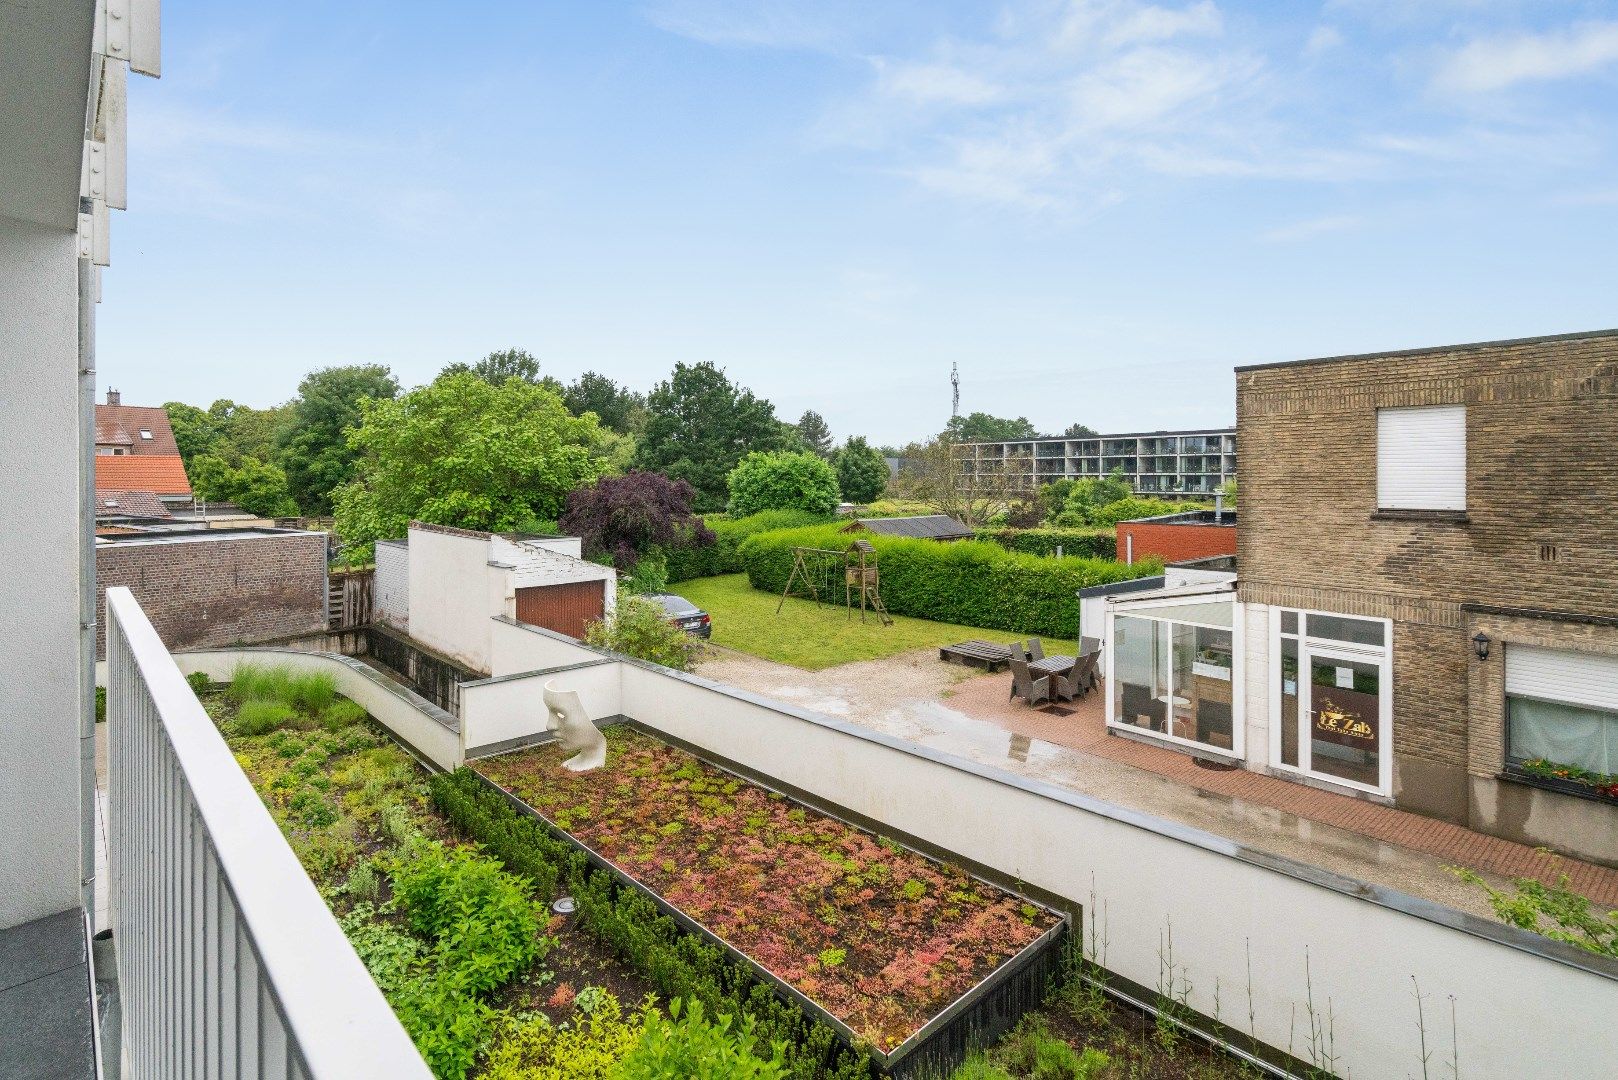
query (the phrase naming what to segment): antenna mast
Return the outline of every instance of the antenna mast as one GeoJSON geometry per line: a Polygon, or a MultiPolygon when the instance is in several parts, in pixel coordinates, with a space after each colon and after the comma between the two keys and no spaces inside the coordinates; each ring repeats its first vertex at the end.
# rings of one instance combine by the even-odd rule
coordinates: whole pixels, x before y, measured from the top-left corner
{"type": "Polygon", "coordinates": [[[952,387],[952,418],[959,417],[960,389],[960,383],[957,364],[952,363],[951,381],[952,387]]]}

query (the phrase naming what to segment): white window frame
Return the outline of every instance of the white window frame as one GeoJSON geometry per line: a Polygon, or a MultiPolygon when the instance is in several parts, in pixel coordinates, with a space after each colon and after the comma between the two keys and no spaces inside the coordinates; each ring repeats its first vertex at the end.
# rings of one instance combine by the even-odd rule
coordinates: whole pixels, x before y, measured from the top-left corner
{"type": "MultiPolygon", "coordinates": [[[[1380,408],[1376,410],[1376,443],[1377,453],[1376,498],[1378,509],[1395,511],[1418,510],[1464,513],[1467,507],[1467,471],[1468,459],[1466,406],[1462,405],[1431,405],[1425,406],[1380,408]],[[1459,492],[1445,488],[1441,490],[1434,484],[1434,492],[1429,494],[1414,494],[1407,490],[1396,493],[1390,492],[1391,481],[1397,470],[1392,468],[1385,443],[1384,420],[1398,415],[1409,416],[1418,413],[1436,414],[1443,413],[1455,415],[1459,425],[1460,443],[1459,492]]],[[[1409,480],[1401,475],[1409,489],[1409,480]]]]}
{"type": "MultiPolygon", "coordinates": [[[[1205,595],[1212,596],[1229,595],[1232,612],[1232,625],[1228,627],[1182,619],[1157,618],[1147,613],[1152,609],[1221,601],[1205,599],[1199,595],[1170,597],[1151,601],[1131,601],[1129,606],[1120,610],[1116,604],[1107,604],[1105,628],[1103,710],[1106,726],[1147,740],[1166,743],[1202,754],[1246,760],[1245,731],[1244,624],[1243,605],[1234,599],[1234,593],[1205,595]],[[1226,631],[1232,634],[1232,747],[1228,750],[1156,730],[1119,722],[1113,713],[1114,663],[1115,620],[1119,615],[1152,621],[1226,631]]],[[[1169,676],[1169,695],[1174,695],[1172,669],[1169,676]]]]}
{"type": "Polygon", "coordinates": [[[1269,657],[1266,692],[1269,708],[1270,767],[1279,772],[1307,778],[1311,781],[1387,797],[1392,797],[1393,717],[1392,706],[1393,628],[1391,619],[1320,610],[1274,606],[1269,608],[1269,657]],[[1315,654],[1379,666],[1378,785],[1372,786],[1312,770],[1312,743],[1304,719],[1312,712],[1312,682],[1304,677],[1315,654]],[[1290,721],[1298,726],[1298,765],[1289,765],[1282,760],[1282,734],[1286,718],[1282,716],[1281,617],[1286,610],[1300,615],[1300,631],[1297,635],[1299,672],[1299,714],[1290,721]],[[1314,615],[1353,619],[1383,624],[1385,645],[1380,647],[1307,636],[1308,617],[1314,615]]]}

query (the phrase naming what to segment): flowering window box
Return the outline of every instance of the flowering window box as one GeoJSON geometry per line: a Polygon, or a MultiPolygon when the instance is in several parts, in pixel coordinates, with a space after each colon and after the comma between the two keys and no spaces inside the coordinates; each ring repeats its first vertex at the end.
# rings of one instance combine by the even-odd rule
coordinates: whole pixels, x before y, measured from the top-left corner
{"type": "Polygon", "coordinates": [[[806,806],[656,739],[639,728],[620,724],[607,729],[608,762],[601,770],[577,774],[560,768],[565,754],[551,743],[471,763],[478,772],[521,807],[579,845],[623,882],[647,892],[686,928],[717,942],[776,987],[778,993],[824,1020],[852,1045],[869,1046],[886,1072],[942,1063],[972,1036],[992,1038],[1036,1005],[1059,962],[1068,919],[1053,910],[806,806]]]}
{"type": "Polygon", "coordinates": [[[1618,805],[1618,774],[1605,774],[1593,772],[1574,765],[1568,765],[1543,759],[1508,762],[1504,775],[1511,779],[1549,790],[1618,805]]]}

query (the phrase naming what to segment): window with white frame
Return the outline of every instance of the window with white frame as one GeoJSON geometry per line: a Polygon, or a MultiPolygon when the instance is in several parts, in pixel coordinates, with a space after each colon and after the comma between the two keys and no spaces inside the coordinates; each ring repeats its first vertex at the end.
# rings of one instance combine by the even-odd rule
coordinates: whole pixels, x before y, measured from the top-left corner
{"type": "Polygon", "coordinates": [[[1133,606],[1114,612],[1111,629],[1112,667],[1110,695],[1110,721],[1114,726],[1141,729],[1172,741],[1239,755],[1242,749],[1235,711],[1233,629],[1234,602],[1228,600],[1133,606]]]}
{"type": "Polygon", "coordinates": [[[1384,408],[1377,411],[1377,491],[1378,509],[1464,511],[1466,507],[1466,411],[1464,406],[1430,406],[1403,408],[1384,408]]]}
{"type": "Polygon", "coordinates": [[[1271,714],[1271,765],[1285,771],[1297,772],[1325,782],[1386,795],[1391,793],[1391,629],[1388,620],[1287,609],[1275,609],[1272,643],[1271,714]]]}
{"type": "Polygon", "coordinates": [[[1521,645],[1506,645],[1507,763],[1517,765],[1533,761],[1576,767],[1589,773],[1608,775],[1618,773],[1618,657],[1521,645]]]}

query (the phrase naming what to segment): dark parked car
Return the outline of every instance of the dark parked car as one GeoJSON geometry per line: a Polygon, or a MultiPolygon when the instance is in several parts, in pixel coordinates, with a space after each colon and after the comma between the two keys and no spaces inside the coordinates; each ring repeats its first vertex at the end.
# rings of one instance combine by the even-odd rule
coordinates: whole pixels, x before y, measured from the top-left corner
{"type": "Polygon", "coordinates": [[[682,597],[671,594],[651,594],[647,598],[662,605],[670,617],[670,621],[692,635],[706,639],[711,636],[711,620],[709,614],[682,597]]]}

